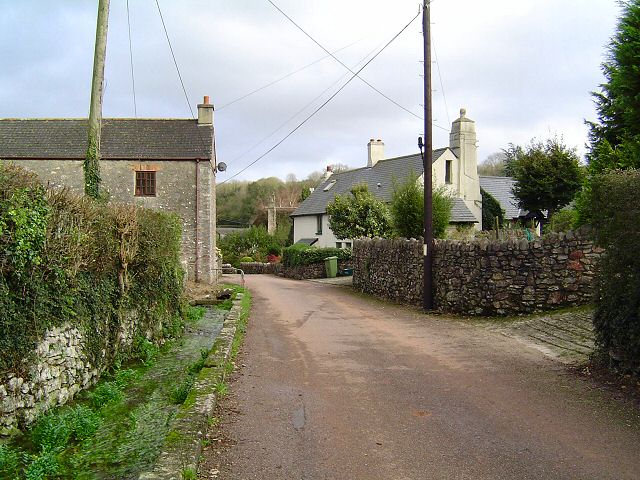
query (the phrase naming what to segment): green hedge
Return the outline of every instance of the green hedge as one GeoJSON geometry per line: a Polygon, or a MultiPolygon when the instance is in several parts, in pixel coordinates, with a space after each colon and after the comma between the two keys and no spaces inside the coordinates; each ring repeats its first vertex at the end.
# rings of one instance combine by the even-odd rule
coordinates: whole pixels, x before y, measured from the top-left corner
{"type": "Polygon", "coordinates": [[[640,194],[640,170],[629,170],[612,172],[593,178],[589,201],[593,225],[595,230],[597,243],[606,249],[606,253],[600,261],[599,270],[596,281],[596,295],[594,319],[597,342],[603,353],[610,357],[614,364],[624,370],[640,373],[640,254],[640,209],[638,205],[640,194]]]}
{"type": "Polygon", "coordinates": [[[31,173],[10,165],[0,163],[0,312],[0,381],[11,372],[22,373],[27,369],[31,353],[47,329],[69,322],[87,334],[86,354],[96,367],[105,368],[133,353],[121,351],[116,337],[126,311],[136,310],[139,319],[135,336],[151,336],[154,341],[178,333],[181,327],[183,275],[179,257],[181,232],[181,222],[175,215],[120,205],[105,205],[63,190],[46,190],[31,173]]]}
{"type": "Polygon", "coordinates": [[[333,248],[318,248],[307,246],[309,245],[296,244],[284,249],[282,260],[283,266],[290,266],[308,265],[316,263],[323,263],[326,257],[334,256],[338,258],[338,260],[347,260],[351,259],[351,251],[347,249],[333,248]]]}

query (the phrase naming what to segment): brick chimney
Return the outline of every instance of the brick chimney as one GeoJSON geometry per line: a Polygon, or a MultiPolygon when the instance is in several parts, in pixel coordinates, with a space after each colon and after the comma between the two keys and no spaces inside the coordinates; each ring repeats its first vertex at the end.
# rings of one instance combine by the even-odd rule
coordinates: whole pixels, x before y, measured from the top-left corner
{"type": "Polygon", "coordinates": [[[380,160],[384,159],[384,143],[379,138],[378,140],[370,139],[368,145],[368,161],[367,166],[372,167],[380,160]]]}
{"type": "Polygon", "coordinates": [[[325,178],[323,179],[328,179],[333,173],[333,167],[330,165],[326,167],[326,171],[323,177],[325,178]]]}
{"type": "Polygon", "coordinates": [[[198,125],[213,125],[213,120],[214,106],[209,103],[209,96],[204,96],[203,103],[198,105],[198,125]]]}

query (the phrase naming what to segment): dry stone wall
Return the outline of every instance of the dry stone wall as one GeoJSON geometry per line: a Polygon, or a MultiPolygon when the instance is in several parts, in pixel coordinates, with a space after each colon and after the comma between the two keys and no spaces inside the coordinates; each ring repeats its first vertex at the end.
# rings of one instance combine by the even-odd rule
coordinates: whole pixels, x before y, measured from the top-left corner
{"type": "MultiPolygon", "coordinates": [[[[24,424],[30,424],[41,414],[53,407],[65,404],[79,392],[95,384],[104,370],[109,366],[107,350],[124,352],[130,350],[134,340],[133,335],[137,328],[138,316],[135,311],[128,311],[121,316],[122,321],[117,336],[117,346],[103,346],[100,364],[96,365],[89,360],[87,353],[87,339],[85,334],[75,326],[67,324],[47,330],[33,353],[32,360],[22,373],[10,373],[0,384],[0,436],[11,434],[14,429],[24,424]]],[[[150,337],[159,336],[159,332],[146,332],[150,337]]]]}
{"type": "MultiPolygon", "coordinates": [[[[593,282],[596,262],[604,251],[593,244],[587,229],[550,235],[530,242],[524,239],[501,241],[478,240],[469,242],[436,241],[434,247],[434,302],[438,311],[471,315],[500,315],[528,313],[589,303],[593,297],[593,282]]],[[[364,292],[390,299],[396,302],[417,305],[422,305],[422,240],[405,240],[361,239],[354,242],[353,256],[354,270],[354,286],[364,292]]]]}

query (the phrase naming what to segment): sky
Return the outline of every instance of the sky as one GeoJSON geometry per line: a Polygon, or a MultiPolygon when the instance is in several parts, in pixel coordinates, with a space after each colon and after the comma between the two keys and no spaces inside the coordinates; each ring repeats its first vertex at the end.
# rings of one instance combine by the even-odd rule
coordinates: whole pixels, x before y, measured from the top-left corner
{"type": "MultiPolygon", "coordinates": [[[[191,118],[205,94],[216,107],[215,130],[218,161],[224,161],[229,169],[218,174],[218,182],[295,175],[299,180],[336,162],[354,168],[366,165],[368,139],[383,139],[387,158],[417,153],[417,137],[423,133],[422,18],[418,17],[361,72],[360,76],[393,101],[386,99],[358,78],[352,79],[329,103],[273,150],[249,168],[245,168],[277,144],[352,77],[351,73],[296,27],[267,0],[158,0],[188,98],[181,86],[155,0],[129,0],[129,15],[138,118],[191,118]]],[[[621,8],[615,0],[432,0],[434,148],[448,146],[448,132],[462,106],[476,123],[479,161],[513,143],[520,145],[557,134],[583,156],[588,133],[584,121],[597,118],[590,93],[604,81],[601,66],[621,8]]],[[[88,116],[98,0],[0,0],[0,118],[75,118],[88,116]]],[[[271,0],[313,38],[352,70],[358,69],[417,16],[420,2],[404,0],[271,0]]],[[[135,117],[126,0],[111,0],[106,60],[103,117],[135,117]]]]}

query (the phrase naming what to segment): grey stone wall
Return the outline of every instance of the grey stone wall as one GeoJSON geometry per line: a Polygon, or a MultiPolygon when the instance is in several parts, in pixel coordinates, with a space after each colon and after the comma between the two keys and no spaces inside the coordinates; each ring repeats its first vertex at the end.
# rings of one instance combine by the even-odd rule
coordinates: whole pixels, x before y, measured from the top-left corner
{"type": "MultiPolygon", "coordinates": [[[[208,283],[214,282],[217,278],[215,249],[216,243],[215,220],[215,175],[210,161],[191,161],[187,160],[159,161],[104,160],[100,162],[103,187],[109,194],[112,201],[137,205],[153,209],[175,212],[183,221],[182,256],[189,280],[196,280],[196,167],[198,170],[198,276],[199,280],[208,283]],[[135,173],[136,169],[155,170],[157,196],[153,197],[135,197],[135,173]]],[[[84,180],[81,160],[13,160],[11,163],[37,173],[43,183],[55,186],[64,186],[79,194],[84,194],[84,180]]]]}
{"type": "Polygon", "coordinates": [[[240,269],[246,274],[278,274],[281,270],[283,264],[277,263],[248,262],[240,263],[240,269]]]}
{"type": "MultiPolygon", "coordinates": [[[[436,241],[434,248],[434,301],[436,309],[443,312],[472,315],[502,315],[534,312],[589,303],[593,297],[593,281],[596,262],[604,251],[592,244],[588,230],[549,235],[531,242],[524,240],[495,241],[483,240],[468,242],[436,241]]],[[[354,286],[362,291],[401,303],[422,305],[422,240],[405,240],[361,239],[354,242],[353,254],[354,272],[354,286]]]]}
{"type": "MultiPolygon", "coordinates": [[[[109,365],[107,350],[122,352],[129,351],[133,343],[133,334],[138,323],[138,314],[134,311],[126,311],[120,316],[121,322],[116,341],[117,345],[105,346],[102,352],[102,358],[99,365],[92,364],[86,353],[86,335],[76,327],[69,324],[47,330],[33,353],[33,360],[22,374],[9,373],[0,384],[0,436],[11,434],[12,430],[22,424],[30,424],[41,414],[54,407],[65,404],[79,392],[93,385],[99,378],[101,374],[109,365]]],[[[160,320],[155,332],[146,332],[152,340],[161,332],[160,320]]]]}

